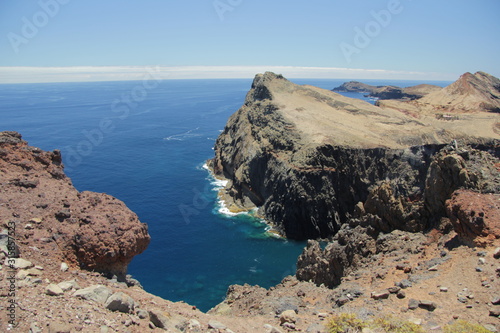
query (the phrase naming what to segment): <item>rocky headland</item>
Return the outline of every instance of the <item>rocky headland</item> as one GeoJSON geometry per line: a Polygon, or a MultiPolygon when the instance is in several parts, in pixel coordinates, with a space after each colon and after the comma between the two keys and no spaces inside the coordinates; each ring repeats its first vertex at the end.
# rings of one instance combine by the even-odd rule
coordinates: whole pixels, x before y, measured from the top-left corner
{"type": "MultiPolygon", "coordinates": [[[[451,91],[467,95],[481,87],[483,102],[478,104],[479,96],[455,96],[455,100],[471,102],[477,109],[459,108],[452,103],[415,111],[412,103],[426,97],[408,102],[397,101],[399,108],[376,106],[311,86],[298,86],[273,72],[257,75],[243,105],[230,119],[217,141],[211,166],[215,175],[229,181],[220,195],[234,211],[256,209],[279,234],[292,239],[324,239],[320,241],[311,240],[298,261],[296,279],[288,282],[287,287],[299,285],[297,295],[315,294],[308,283],[333,290],[331,301],[338,311],[354,312],[366,317],[366,313],[418,314],[422,309],[426,330],[440,331],[445,324],[459,318],[479,322],[496,331],[495,302],[488,298],[499,293],[499,268],[495,250],[500,244],[499,224],[500,192],[498,116],[492,106],[496,101],[497,79],[482,73],[465,82],[472,75],[465,74],[456,83],[427,95],[447,94],[451,91]],[[452,120],[442,117],[443,108],[451,108],[459,116],[452,120]],[[471,297],[467,298],[473,284],[477,287],[471,297]],[[493,91],[487,97],[484,89],[493,91]],[[452,289],[455,295],[445,294],[452,289]]],[[[246,293],[257,295],[250,300],[237,287],[230,289],[226,303],[234,311],[254,301],[252,308],[268,310],[263,291],[257,288],[246,293]]],[[[299,307],[323,304],[319,299],[306,297],[308,301],[295,303],[298,313],[308,312],[299,307]]],[[[265,295],[280,294],[276,287],[265,295]]]]}
{"type": "Polygon", "coordinates": [[[349,92],[366,93],[368,97],[373,97],[384,100],[389,99],[412,100],[421,98],[432,92],[441,90],[441,87],[434,85],[424,84],[403,88],[395,86],[375,86],[356,81],[349,81],[331,90],[335,92],[349,92]]]}
{"type": "Polygon", "coordinates": [[[243,106],[231,117],[216,143],[215,156],[211,163],[215,175],[228,179],[228,185],[221,195],[234,210],[258,208],[260,214],[284,236],[294,239],[309,239],[324,238],[335,235],[343,225],[363,212],[381,217],[391,228],[415,232],[425,230],[437,224],[445,214],[444,203],[454,191],[462,187],[496,193],[499,179],[495,163],[498,158],[498,115],[488,112],[479,112],[454,121],[448,121],[429,114],[414,117],[401,110],[377,107],[366,102],[345,97],[330,91],[310,86],[299,86],[276,74],[266,73],[256,77],[243,106]],[[465,172],[465,164],[471,164],[471,172],[465,172]]]}
{"type": "MultiPolygon", "coordinates": [[[[104,194],[77,191],[65,173],[59,151],[47,152],[30,146],[15,132],[0,132],[0,253],[2,257],[0,297],[0,324],[3,331],[26,332],[138,332],[157,331],[180,332],[326,332],[340,321],[341,314],[355,315],[358,332],[392,332],[403,325],[413,332],[455,332],[463,324],[466,332],[500,332],[500,174],[498,116],[488,95],[484,97],[479,109],[461,108],[455,105],[415,107],[412,101],[393,107],[376,106],[311,86],[297,86],[279,75],[267,73],[257,75],[242,107],[231,117],[216,143],[214,159],[209,163],[215,176],[229,181],[220,194],[232,211],[256,209],[280,234],[290,238],[309,240],[297,264],[297,274],[268,289],[246,285],[230,285],[224,301],[205,314],[184,302],[173,303],[148,293],[125,271],[132,258],[146,249],[150,239],[147,228],[121,201],[104,194]],[[453,108],[454,118],[442,117],[443,107],[453,108]]],[[[476,88],[495,89],[496,81],[482,74],[469,85],[461,80],[464,94],[476,93],[476,88]]]]}

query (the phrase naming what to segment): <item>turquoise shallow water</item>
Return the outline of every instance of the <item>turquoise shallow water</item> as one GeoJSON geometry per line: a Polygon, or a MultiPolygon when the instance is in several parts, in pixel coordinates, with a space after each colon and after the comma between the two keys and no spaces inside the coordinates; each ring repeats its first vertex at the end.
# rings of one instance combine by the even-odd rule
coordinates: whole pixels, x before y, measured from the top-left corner
{"type": "MultiPolygon", "coordinates": [[[[264,223],[247,215],[227,216],[220,214],[216,194],[217,185],[203,166],[206,160],[212,157],[214,141],[230,115],[240,107],[251,84],[251,80],[171,80],[145,89],[141,82],[114,82],[0,85],[0,130],[18,130],[30,144],[46,150],[61,149],[67,172],[77,189],[108,193],[124,201],[148,225],[152,240],[148,249],[134,259],[128,270],[150,292],[173,301],[183,300],[206,311],[222,300],[229,285],[248,283],[268,287],[279,283],[284,276],[294,273],[296,260],[305,243],[275,239],[266,235],[264,223]]],[[[330,89],[341,84],[345,80],[297,80],[297,83],[307,83],[330,89]]],[[[405,82],[410,85],[422,82],[405,82]]]]}

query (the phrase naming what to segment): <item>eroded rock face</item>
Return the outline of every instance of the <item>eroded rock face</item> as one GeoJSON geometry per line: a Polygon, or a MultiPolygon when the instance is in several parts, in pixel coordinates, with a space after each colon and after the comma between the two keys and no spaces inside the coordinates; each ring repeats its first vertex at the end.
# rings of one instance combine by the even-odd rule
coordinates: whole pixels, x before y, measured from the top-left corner
{"type": "Polygon", "coordinates": [[[486,150],[495,146],[495,139],[477,137],[478,131],[471,131],[471,126],[454,129],[446,123],[436,123],[434,119],[416,120],[399,112],[378,108],[368,103],[347,98],[315,87],[295,85],[278,74],[257,75],[241,109],[231,116],[215,147],[215,158],[209,163],[216,175],[229,180],[227,187],[221,193],[223,199],[236,210],[258,207],[260,214],[288,238],[297,239],[323,238],[334,235],[358,211],[360,201],[368,213],[379,216],[387,222],[391,228],[416,232],[423,230],[446,214],[444,204],[454,190],[461,187],[476,188],[486,187],[488,175],[468,168],[485,155],[456,150],[448,145],[456,138],[460,147],[469,143],[486,150]],[[445,148],[454,153],[443,153],[443,160],[434,157],[445,148]]]}
{"type": "Polygon", "coordinates": [[[25,238],[35,239],[41,243],[56,243],[60,253],[54,254],[60,256],[62,261],[87,269],[122,276],[126,273],[127,266],[134,256],[144,251],[150,242],[147,226],[139,221],[137,215],[128,209],[124,203],[109,195],[90,192],[78,192],[73,186],[70,179],[64,174],[60,151],[48,152],[30,146],[22,139],[20,134],[13,132],[0,132],[0,187],[2,195],[0,199],[0,220],[6,223],[10,222],[23,232],[25,238]]]}
{"type": "Polygon", "coordinates": [[[446,203],[446,210],[455,230],[460,237],[465,240],[474,243],[475,245],[482,246],[500,245],[500,195],[496,194],[483,194],[468,190],[457,190],[446,203]]]}
{"type": "Polygon", "coordinates": [[[426,238],[423,234],[407,232],[396,230],[385,234],[379,230],[388,228],[381,219],[375,216],[367,215],[363,218],[351,220],[349,224],[344,225],[331,241],[322,248],[319,242],[314,240],[309,240],[307,246],[298,258],[296,276],[299,281],[311,281],[318,285],[322,284],[331,288],[340,284],[343,277],[362,267],[369,267],[375,260],[376,254],[389,254],[402,256],[408,253],[419,253],[426,238]]]}

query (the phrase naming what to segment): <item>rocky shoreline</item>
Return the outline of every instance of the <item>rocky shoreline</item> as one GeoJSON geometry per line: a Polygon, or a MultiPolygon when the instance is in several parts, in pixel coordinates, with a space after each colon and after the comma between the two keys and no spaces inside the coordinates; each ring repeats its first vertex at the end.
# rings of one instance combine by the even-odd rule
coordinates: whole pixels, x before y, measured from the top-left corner
{"type": "Polygon", "coordinates": [[[310,239],[298,261],[296,275],[287,277],[279,284],[268,289],[257,286],[230,286],[224,301],[205,314],[184,302],[173,303],[148,293],[125,271],[131,259],[146,249],[150,239],[146,226],[120,201],[108,195],[77,191],[66,176],[59,151],[47,152],[30,146],[15,132],[0,132],[0,220],[3,229],[0,235],[0,256],[4,259],[0,271],[0,323],[2,330],[18,332],[138,332],[157,331],[180,332],[326,332],[346,314],[363,328],[363,332],[392,332],[388,327],[411,327],[413,332],[449,332],[464,324],[470,332],[500,332],[500,151],[497,114],[486,110],[457,112],[458,105],[447,105],[456,112],[457,119],[452,121],[435,117],[440,111],[426,109],[414,117],[411,110],[378,107],[311,86],[296,86],[279,75],[268,73],[257,76],[242,108],[232,116],[216,143],[215,156],[208,164],[216,178],[228,181],[220,194],[231,210],[256,210],[288,238],[310,239]]]}

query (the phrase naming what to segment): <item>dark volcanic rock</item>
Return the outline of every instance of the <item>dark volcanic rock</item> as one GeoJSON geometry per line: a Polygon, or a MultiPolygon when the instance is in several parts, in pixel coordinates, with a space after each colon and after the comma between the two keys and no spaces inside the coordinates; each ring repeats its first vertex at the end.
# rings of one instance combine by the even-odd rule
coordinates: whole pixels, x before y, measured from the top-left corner
{"type": "Polygon", "coordinates": [[[376,230],[387,232],[397,229],[415,232],[423,230],[446,215],[444,204],[454,191],[461,187],[476,188],[482,191],[497,191],[499,186],[490,185],[497,157],[474,149],[464,150],[464,141],[484,150],[494,149],[498,141],[474,137],[478,132],[472,131],[468,134],[433,127],[435,122],[423,123],[396,111],[384,110],[365,102],[344,97],[332,92],[309,86],[298,86],[273,73],[256,76],[242,108],[232,115],[215,145],[215,158],[208,162],[215,175],[229,180],[227,187],[220,194],[231,210],[259,208],[259,213],[286,237],[296,239],[325,238],[334,234],[354,216],[358,217],[366,213],[377,216],[382,220],[376,230]],[[485,173],[478,169],[478,160],[485,160],[489,171],[485,173]],[[458,151],[455,144],[448,146],[453,138],[460,138],[458,151]]]}

